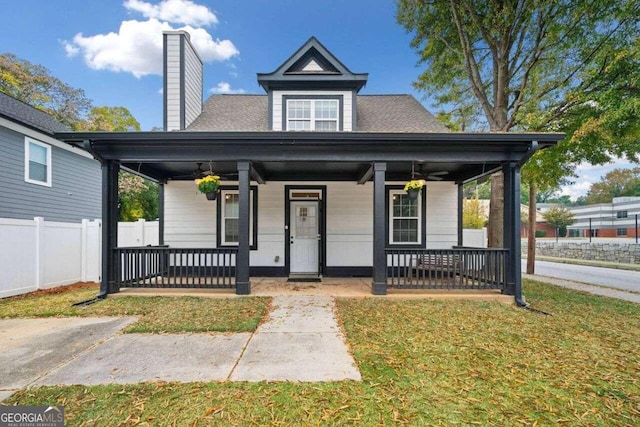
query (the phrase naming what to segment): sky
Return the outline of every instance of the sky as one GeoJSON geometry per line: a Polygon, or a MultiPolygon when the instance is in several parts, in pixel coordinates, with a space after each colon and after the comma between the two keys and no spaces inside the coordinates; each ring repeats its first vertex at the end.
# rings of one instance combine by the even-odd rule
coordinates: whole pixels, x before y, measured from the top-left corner
{"type": "MultiPolygon", "coordinates": [[[[264,93],[257,83],[256,73],[273,71],[313,35],[352,71],[369,73],[368,83],[361,94],[412,94],[432,112],[438,111],[425,94],[414,89],[412,85],[422,70],[416,51],[410,47],[411,37],[395,20],[395,0],[66,0],[21,0],[4,2],[0,19],[0,53],[8,52],[49,69],[52,75],[74,87],[83,89],[94,105],[125,106],[140,123],[143,131],[162,126],[162,30],[186,29],[204,62],[204,99],[215,93],[264,93]]],[[[573,184],[563,188],[562,192],[575,198],[583,193],[605,173],[615,167],[631,167],[625,160],[600,167],[580,164],[575,171],[579,176],[573,184]]]]}

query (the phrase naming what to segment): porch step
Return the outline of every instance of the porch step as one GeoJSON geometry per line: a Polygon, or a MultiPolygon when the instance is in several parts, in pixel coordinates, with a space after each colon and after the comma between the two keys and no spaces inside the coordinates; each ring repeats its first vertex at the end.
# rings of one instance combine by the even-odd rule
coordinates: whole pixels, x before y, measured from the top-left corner
{"type": "Polygon", "coordinates": [[[316,274],[290,274],[288,279],[287,282],[322,282],[322,277],[316,274]]]}

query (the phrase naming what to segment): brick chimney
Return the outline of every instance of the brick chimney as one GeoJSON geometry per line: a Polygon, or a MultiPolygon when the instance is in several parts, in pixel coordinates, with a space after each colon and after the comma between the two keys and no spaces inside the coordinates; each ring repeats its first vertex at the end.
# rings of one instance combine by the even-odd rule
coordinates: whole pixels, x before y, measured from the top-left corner
{"type": "Polygon", "coordinates": [[[164,103],[164,127],[165,131],[183,130],[202,113],[203,71],[203,64],[201,59],[190,41],[189,33],[185,31],[164,31],[163,36],[163,67],[164,85],[163,89],[164,103]]]}

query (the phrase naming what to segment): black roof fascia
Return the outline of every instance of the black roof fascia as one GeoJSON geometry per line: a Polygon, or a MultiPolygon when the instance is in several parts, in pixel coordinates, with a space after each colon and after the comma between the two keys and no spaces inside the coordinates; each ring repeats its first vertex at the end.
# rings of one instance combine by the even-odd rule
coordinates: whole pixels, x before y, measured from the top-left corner
{"type": "Polygon", "coordinates": [[[459,133],[369,133],[337,132],[254,132],[245,133],[231,132],[91,132],[87,133],[56,133],[58,138],[70,143],[91,139],[93,149],[106,159],[127,162],[197,161],[213,157],[218,161],[252,160],[265,162],[300,161],[326,161],[333,162],[356,161],[403,161],[420,160],[436,162],[463,162],[473,164],[492,162],[519,161],[525,156],[535,140],[541,147],[553,145],[563,138],[564,134],[536,134],[488,133],[479,134],[459,133]]]}
{"type": "Polygon", "coordinates": [[[369,143],[377,141],[406,142],[486,142],[507,143],[512,142],[529,143],[536,141],[542,146],[554,145],[565,137],[564,133],[469,132],[430,132],[426,133],[402,132],[304,132],[282,131],[219,132],[211,131],[177,131],[167,132],[149,131],[127,132],[56,132],[54,137],[67,142],[76,142],[86,140],[97,142],[110,141],[114,142],[157,141],[164,143],[171,141],[241,142],[266,143],[274,141],[300,143],[307,141],[329,144],[358,143],[369,143]]]}

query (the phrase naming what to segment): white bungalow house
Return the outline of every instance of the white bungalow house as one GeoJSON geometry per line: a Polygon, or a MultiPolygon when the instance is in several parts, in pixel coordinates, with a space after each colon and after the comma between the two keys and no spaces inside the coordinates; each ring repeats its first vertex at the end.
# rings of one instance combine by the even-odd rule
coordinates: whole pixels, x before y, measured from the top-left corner
{"type": "Polygon", "coordinates": [[[373,294],[385,294],[388,288],[498,289],[520,300],[520,217],[518,213],[521,165],[537,150],[555,144],[564,135],[547,133],[450,133],[410,95],[359,95],[369,75],[352,72],[313,37],[271,73],[258,73],[257,79],[265,95],[214,95],[202,104],[202,64],[185,31],[164,33],[164,80],[165,132],[109,133],[59,133],[59,139],[83,146],[102,162],[104,226],[102,294],[113,293],[124,287],[153,286],[188,287],[232,287],[239,294],[250,294],[251,277],[272,276],[317,280],[329,276],[371,276],[373,294]],[[117,171],[122,166],[161,182],[160,247],[118,248],[116,230],[117,171]],[[498,171],[505,172],[505,248],[479,250],[462,247],[462,184],[498,171]],[[212,202],[197,190],[193,180],[211,172],[223,177],[218,198],[212,202]],[[426,182],[417,199],[411,200],[402,187],[412,177],[426,182]]]}

